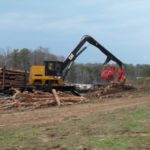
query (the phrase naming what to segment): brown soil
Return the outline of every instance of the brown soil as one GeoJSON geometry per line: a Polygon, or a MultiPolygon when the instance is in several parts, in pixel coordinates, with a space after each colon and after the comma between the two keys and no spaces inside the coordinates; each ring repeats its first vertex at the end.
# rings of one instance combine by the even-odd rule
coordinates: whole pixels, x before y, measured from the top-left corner
{"type": "Polygon", "coordinates": [[[11,110],[13,111],[5,110],[6,111],[2,110],[0,112],[0,128],[5,126],[9,127],[10,126],[18,127],[24,125],[36,125],[53,124],[57,122],[61,122],[61,121],[69,118],[85,116],[89,114],[90,113],[105,111],[110,111],[123,108],[134,107],[147,104],[150,104],[150,95],[148,91],[146,94],[144,92],[139,94],[139,91],[135,92],[133,93],[135,94],[129,93],[125,93],[124,97],[123,95],[119,98],[109,98],[102,102],[101,100],[92,100],[88,103],[72,105],[68,106],[44,108],[41,109],[21,111],[11,110]]]}

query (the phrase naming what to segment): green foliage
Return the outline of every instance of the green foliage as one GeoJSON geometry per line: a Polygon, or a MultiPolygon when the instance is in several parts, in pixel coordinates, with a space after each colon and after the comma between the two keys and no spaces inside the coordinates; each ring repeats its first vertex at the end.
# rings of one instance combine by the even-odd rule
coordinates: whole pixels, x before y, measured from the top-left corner
{"type": "Polygon", "coordinates": [[[43,64],[43,61],[46,60],[55,60],[62,59],[62,57],[58,57],[55,55],[50,53],[48,48],[44,48],[40,47],[38,48],[33,51],[29,49],[25,48],[21,49],[14,49],[10,51],[7,54],[3,53],[5,54],[0,54],[1,62],[0,60],[0,65],[2,68],[5,64],[7,68],[16,69],[25,70],[25,69],[29,70],[32,64],[33,65],[39,65],[43,64]]]}
{"type": "Polygon", "coordinates": [[[29,71],[29,69],[31,65],[30,66],[30,61],[31,53],[29,49],[24,48],[22,49],[21,49],[19,53],[20,63],[21,68],[28,69],[29,71]]]}
{"type": "Polygon", "coordinates": [[[143,65],[142,70],[143,76],[145,77],[150,76],[150,65],[143,65]]]}
{"type": "Polygon", "coordinates": [[[8,55],[8,63],[11,68],[18,69],[20,66],[20,60],[21,58],[19,56],[19,50],[18,49],[14,49],[15,50],[11,51],[13,52],[8,55]]]}

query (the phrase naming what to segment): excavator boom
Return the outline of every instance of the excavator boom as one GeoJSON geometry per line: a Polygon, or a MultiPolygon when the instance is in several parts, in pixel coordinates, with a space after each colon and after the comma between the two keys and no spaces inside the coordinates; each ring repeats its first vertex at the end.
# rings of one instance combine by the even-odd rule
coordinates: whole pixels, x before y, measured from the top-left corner
{"type": "Polygon", "coordinates": [[[79,43],[69,55],[64,62],[63,65],[62,70],[63,68],[63,76],[64,78],[67,74],[73,62],[87,47],[82,48],[83,45],[87,42],[96,47],[103,53],[106,55],[106,59],[104,63],[105,64],[106,64],[111,60],[115,62],[119,65],[120,68],[122,68],[122,64],[123,64],[121,60],[120,60],[110,52],[97,41],[92,37],[88,35],[85,35],[85,37],[84,35],[79,43]]]}

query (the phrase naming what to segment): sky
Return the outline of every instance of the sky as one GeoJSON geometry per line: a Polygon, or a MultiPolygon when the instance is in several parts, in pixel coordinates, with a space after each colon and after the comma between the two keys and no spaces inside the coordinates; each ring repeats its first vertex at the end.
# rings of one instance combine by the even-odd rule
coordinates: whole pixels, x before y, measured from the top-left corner
{"type": "MultiPolygon", "coordinates": [[[[3,50],[8,48],[12,49],[17,48],[24,48],[35,49],[40,46],[50,49],[50,52],[60,56],[64,56],[66,58],[75,47],[81,39],[83,35],[89,35],[93,37],[101,44],[126,64],[150,64],[150,0],[78,0],[10,0],[0,0],[0,52],[3,53],[3,50]]],[[[88,44],[84,44],[89,46],[86,51],[79,56],[76,61],[78,63],[102,63],[104,60],[104,55],[96,48],[88,44]]]]}

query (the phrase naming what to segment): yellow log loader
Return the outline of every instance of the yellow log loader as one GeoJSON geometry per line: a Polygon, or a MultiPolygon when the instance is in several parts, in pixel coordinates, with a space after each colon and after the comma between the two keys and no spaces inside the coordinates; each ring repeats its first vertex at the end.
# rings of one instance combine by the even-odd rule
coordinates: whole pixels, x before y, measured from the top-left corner
{"type": "Polygon", "coordinates": [[[64,81],[67,74],[72,64],[75,60],[87,47],[83,47],[86,42],[96,47],[103,53],[106,55],[106,59],[104,63],[105,64],[106,64],[111,60],[115,62],[119,65],[120,68],[122,68],[122,61],[120,60],[110,52],[92,37],[88,35],[84,35],[81,40],[69,55],[63,62],[57,61],[46,61],[45,60],[44,65],[38,66],[32,66],[30,70],[29,81],[29,85],[34,86],[38,89],[44,89],[49,91],[50,90],[53,88],[61,90],[71,90],[72,88],[71,86],[67,86],[64,81]]]}

